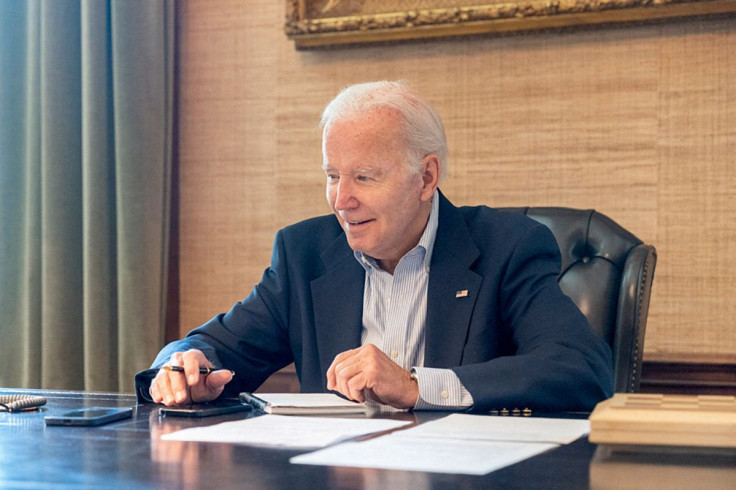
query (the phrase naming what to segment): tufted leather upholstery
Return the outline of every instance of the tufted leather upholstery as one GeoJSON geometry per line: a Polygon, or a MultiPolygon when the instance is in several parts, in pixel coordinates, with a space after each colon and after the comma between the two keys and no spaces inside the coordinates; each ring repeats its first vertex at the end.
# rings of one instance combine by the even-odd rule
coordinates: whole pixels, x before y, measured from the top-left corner
{"type": "Polygon", "coordinates": [[[640,381],[645,330],[656,261],[656,251],[654,247],[646,244],[606,216],[593,210],[581,210],[557,207],[526,207],[505,209],[521,212],[550,228],[558,243],[562,257],[561,272],[558,279],[561,288],[577,305],[586,316],[592,327],[612,348],[614,364],[614,387],[616,392],[638,392],[640,381]]]}

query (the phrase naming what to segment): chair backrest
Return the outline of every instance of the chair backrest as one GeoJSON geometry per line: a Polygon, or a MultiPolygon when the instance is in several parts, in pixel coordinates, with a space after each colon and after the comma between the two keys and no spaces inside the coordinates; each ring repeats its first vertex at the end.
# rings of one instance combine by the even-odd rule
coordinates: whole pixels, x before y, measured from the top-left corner
{"type": "Polygon", "coordinates": [[[612,348],[614,365],[614,387],[616,392],[638,392],[641,376],[641,369],[645,332],[656,259],[655,247],[646,244],[606,216],[593,210],[584,210],[556,207],[505,208],[521,212],[550,228],[558,243],[562,257],[561,272],[558,279],[561,289],[572,299],[585,315],[592,327],[612,348]]]}

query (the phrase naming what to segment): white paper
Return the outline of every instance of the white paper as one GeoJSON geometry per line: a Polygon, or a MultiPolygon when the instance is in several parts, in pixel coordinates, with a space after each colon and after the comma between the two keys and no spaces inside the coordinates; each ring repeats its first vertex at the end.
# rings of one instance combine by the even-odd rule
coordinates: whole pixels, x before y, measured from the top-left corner
{"type": "Polygon", "coordinates": [[[483,475],[570,442],[588,433],[590,429],[588,420],[537,418],[501,417],[461,414],[454,414],[368,441],[345,443],[312,453],[291,458],[292,463],[336,466],[361,467],[415,471],[483,475]]]}
{"type": "Polygon", "coordinates": [[[586,419],[564,419],[492,416],[461,414],[452,414],[440,419],[424,423],[406,430],[403,434],[415,437],[431,437],[443,439],[460,439],[467,440],[471,439],[519,442],[548,442],[562,444],[567,444],[590,432],[590,422],[586,419]]]}
{"type": "Polygon", "coordinates": [[[163,440],[180,441],[215,442],[295,448],[319,448],[354,437],[397,428],[411,422],[383,419],[353,418],[331,418],[308,416],[285,416],[271,414],[203,427],[189,428],[161,436],[163,440]]]}
{"type": "Polygon", "coordinates": [[[303,464],[371,468],[476,475],[483,475],[559,446],[551,443],[522,443],[475,440],[443,439],[406,437],[405,430],[389,435],[360,442],[344,443],[321,450],[291,458],[290,463],[303,464]]]}

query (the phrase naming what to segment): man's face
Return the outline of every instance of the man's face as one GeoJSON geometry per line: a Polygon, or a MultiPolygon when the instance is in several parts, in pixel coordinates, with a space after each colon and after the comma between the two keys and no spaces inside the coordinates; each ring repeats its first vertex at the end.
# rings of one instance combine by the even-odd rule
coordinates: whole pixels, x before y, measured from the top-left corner
{"type": "Polygon", "coordinates": [[[401,257],[416,245],[426,225],[431,207],[431,199],[437,181],[427,184],[428,178],[425,171],[417,175],[410,170],[407,160],[407,151],[398,113],[391,110],[377,110],[353,120],[333,122],[325,128],[323,139],[323,166],[327,177],[326,190],[327,201],[345,231],[349,245],[354,250],[360,251],[376,259],[383,268],[392,272],[401,257]]]}

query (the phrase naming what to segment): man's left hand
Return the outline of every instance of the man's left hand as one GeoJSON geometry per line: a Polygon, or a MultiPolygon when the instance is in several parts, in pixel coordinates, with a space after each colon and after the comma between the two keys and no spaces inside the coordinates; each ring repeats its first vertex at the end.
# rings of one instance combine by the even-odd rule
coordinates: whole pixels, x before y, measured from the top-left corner
{"type": "Polygon", "coordinates": [[[367,396],[372,400],[398,408],[406,409],[414,407],[419,395],[419,389],[416,380],[412,379],[409,372],[399,366],[373,344],[368,344],[355,349],[349,350],[337,355],[327,372],[327,388],[337,391],[350,399],[365,403],[367,396]]]}

